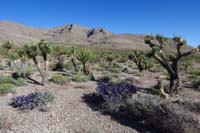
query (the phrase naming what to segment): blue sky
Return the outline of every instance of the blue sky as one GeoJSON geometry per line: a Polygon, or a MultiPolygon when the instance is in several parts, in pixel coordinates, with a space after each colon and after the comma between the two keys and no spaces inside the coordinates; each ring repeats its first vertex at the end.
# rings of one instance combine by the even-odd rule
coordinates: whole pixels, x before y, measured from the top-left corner
{"type": "Polygon", "coordinates": [[[151,33],[154,34],[159,33],[169,37],[172,37],[174,33],[181,36],[185,39],[193,46],[197,46],[200,42],[200,0],[0,0],[0,20],[8,20],[31,26],[38,27],[52,27],[72,23],[78,24],[83,26],[92,27],[102,27],[112,32],[117,33],[130,33],[147,34],[151,33]]]}

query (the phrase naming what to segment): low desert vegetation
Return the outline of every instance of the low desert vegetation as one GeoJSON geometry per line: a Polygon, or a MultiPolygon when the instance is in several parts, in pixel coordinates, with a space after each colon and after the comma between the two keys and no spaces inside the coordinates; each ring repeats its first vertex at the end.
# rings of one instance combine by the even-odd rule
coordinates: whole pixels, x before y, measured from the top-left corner
{"type": "Polygon", "coordinates": [[[70,80],[68,79],[62,75],[60,74],[53,74],[50,80],[51,81],[56,84],[63,85],[66,81],[70,80]]]}
{"type": "MultiPolygon", "coordinates": [[[[156,132],[177,133],[183,133],[196,132],[200,131],[200,127],[199,120],[195,116],[200,114],[200,103],[191,98],[189,100],[183,96],[184,91],[191,93],[199,93],[200,78],[199,57],[200,48],[191,48],[187,51],[183,50],[183,46],[188,43],[180,37],[175,37],[170,40],[174,42],[175,50],[170,52],[165,49],[169,44],[169,39],[161,35],[152,36],[148,35],[144,38],[144,42],[150,47],[150,51],[109,49],[76,45],[72,47],[70,46],[61,46],[45,40],[41,40],[37,42],[28,43],[21,47],[16,47],[12,41],[6,41],[2,46],[0,50],[1,57],[3,60],[0,66],[0,70],[8,72],[0,76],[0,93],[5,95],[16,90],[21,86],[26,86],[33,85],[42,87],[46,89],[36,89],[30,93],[22,95],[14,96],[8,101],[9,105],[22,111],[36,108],[40,109],[45,107],[50,104],[57,104],[53,102],[56,98],[57,93],[53,94],[47,91],[48,87],[61,86],[61,88],[76,85],[80,86],[86,84],[94,83],[98,86],[90,86],[97,91],[90,94],[88,93],[82,97],[84,102],[94,110],[103,113],[100,115],[109,115],[119,122],[125,119],[143,126],[155,129],[156,132]]],[[[60,91],[58,88],[56,91],[60,91]]],[[[1,129],[1,120],[0,127],[1,129]]]]}

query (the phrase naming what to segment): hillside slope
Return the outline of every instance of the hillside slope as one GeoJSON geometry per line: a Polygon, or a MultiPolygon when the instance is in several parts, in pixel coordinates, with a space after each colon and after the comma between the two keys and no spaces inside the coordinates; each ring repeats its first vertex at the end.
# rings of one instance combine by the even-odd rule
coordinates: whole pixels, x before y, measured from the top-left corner
{"type": "MultiPolygon", "coordinates": [[[[5,40],[9,39],[13,41],[18,45],[21,45],[28,42],[34,41],[38,41],[41,39],[45,39],[56,43],[63,44],[74,44],[89,45],[93,45],[101,47],[121,48],[132,49],[149,50],[148,46],[144,43],[144,39],[145,35],[131,34],[115,34],[108,31],[102,28],[90,28],[84,27],[74,24],[68,24],[63,26],[44,29],[40,28],[35,28],[23,25],[8,21],[0,21],[0,43],[4,42],[5,40]]],[[[168,48],[169,50],[174,47],[172,42],[168,48]]],[[[188,46],[187,49],[189,48],[188,46]]]]}

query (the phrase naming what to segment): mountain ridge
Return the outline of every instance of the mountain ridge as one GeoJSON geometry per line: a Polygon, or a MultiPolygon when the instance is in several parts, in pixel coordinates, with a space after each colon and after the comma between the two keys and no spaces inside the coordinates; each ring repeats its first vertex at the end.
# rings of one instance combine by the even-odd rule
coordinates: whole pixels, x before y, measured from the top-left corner
{"type": "Polygon", "coordinates": [[[110,32],[103,28],[99,27],[91,28],[85,27],[75,24],[66,24],[62,26],[60,26],[49,28],[38,28],[24,25],[9,21],[5,20],[1,21],[0,22],[0,44],[4,42],[5,40],[9,39],[13,41],[18,45],[22,45],[22,44],[34,41],[38,41],[41,39],[45,39],[51,41],[55,43],[66,44],[72,44],[89,45],[93,45],[101,47],[122,48],[128,49],[149,50],[149,47],[144,43],[144,39],[145,35],[143,34],[131,34],[129,33],[117,34],[110,32]]]}

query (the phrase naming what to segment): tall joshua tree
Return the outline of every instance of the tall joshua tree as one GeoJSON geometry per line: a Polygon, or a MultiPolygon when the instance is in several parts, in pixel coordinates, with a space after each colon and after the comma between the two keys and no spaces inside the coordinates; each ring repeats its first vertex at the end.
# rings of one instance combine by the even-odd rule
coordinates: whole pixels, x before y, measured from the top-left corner
{"type": "Polygon", "coordinates": [[[93,58],[94,56],[92,52],[87,49],[82,49],[75,55],[77,55],[77,59],[81,62],[82,62],[83,66],[83,70],[84,74],[89,75],[93,76],[92,75],[92,72],[91,67],[89,63],[93,58]]]}
{"type": "Polygon", "coordinates": [[[44,64],[45,75],[48,76],[49,64],[49,55],[53,52],[53,48],[51,43],[47,41],[43,40],[41,40],[38,44],[39,48],[41,52],[42,58],[43,56],[44,64]]]}
{"type": "Polygon", "coordinates": [[[25,47],[27,56],[32,59],[34,63],[35,63],[40,74],[42,78],[42,81],[44,86],[47,85],[48,80],[47,77],[42,70],[41,65],[39,59],[40,54],[40,50],[38,46],[38,45],[31,43],[30,45],[26,45],[25,47]]]}
{"type": "MultiPolygon", "coordinates": [[[[169,94],[173,94],[173,93],[177,94],[180,87],[180,83],[179,66],[180,60],[184,57],[191,55],[196,52],[199,51],[199,48],[193,49],[186,52],[183,52],[181,51],[183,46],[187,44],[186,41],[179,37],[175,36],[173,39],[176,44],[176,53],[170,56],[167,56],[164,50],[163,50],[166,45],[168,44],[168,38],[167,38],[159,34],[154,37],[151,35],[147,35],[145,38],[145,43],[148,44],[151,49],[151,56],[156,60],[157,60],[162,67],[167,70],[168,74],[168,76],[165,76],[161,75],[158,79],[158,84],[161,90],[163,90],[162,80],[165,79],[169,80],[170,84],[169,91],[168,89],[169,94]]],[[[168,96],[168,94],[163,91],[163,95],[168,96]]]]}

